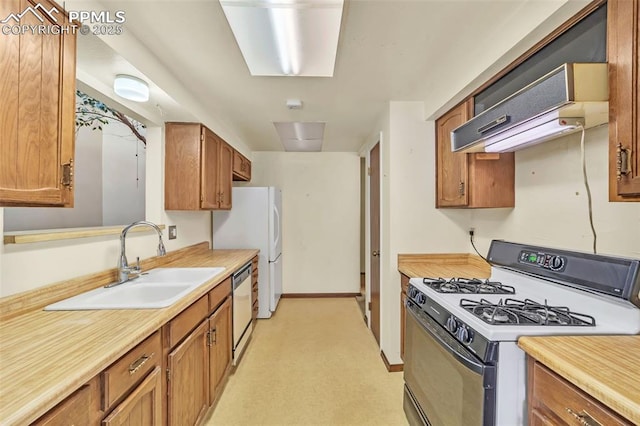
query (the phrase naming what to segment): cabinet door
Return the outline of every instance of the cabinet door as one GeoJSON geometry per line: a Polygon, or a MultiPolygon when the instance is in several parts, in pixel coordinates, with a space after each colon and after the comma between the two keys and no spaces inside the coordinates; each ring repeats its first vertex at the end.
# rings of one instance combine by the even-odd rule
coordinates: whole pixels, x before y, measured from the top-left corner
{"type": "Polygon", "coordinates": [[[102,426],[118,426],[122,425],[131,426],[148,426],[161,425],[162,419],[161,368],[158,366],[147,376],[139,386],[134,389],[132,393],[109,414],[102,422],[102,426]]]}
{"type": "Polygon", "coordinates": [[[468,205],[468,192],[467,187],[468,183],[467,154],[463,153],[455,153],[451,151],[451,131],[466,122],[471,115],[472,105],[472,98],[466,102],[451,110],[436,121],[436,207],[456,207],[468,205]]]}
{"type": "Polygon", "coordinates": [[[34,426],[57,426],[80,425],[93,425],[98,424],[99,420],[98,416],[99,412],[98,407],[99,395],[98,380],[95,378],[83,386],[46,414],[31,425],[34,426]]]}
{"type": "Polygon", "coordinates": [[[609,104],[610,111],[609,122],[609,200],[614,201],[640,201],[640,119],[639,115],[640,105],[640,24],[640,0],[608,0],[608,37],[609,87],[610,91],[609,104]]]}
{"type": "Polygon", "coordinates": [[[201,144],[202,159],[201,160],[201,208],[206,209],[217,209],[219,204],[219,182],[218,163],[220,159],[219,144],[220,142],[213,132],[203,126],[203,134],[201,144]]]}
{"type": "Polygon", "coordinates": [[[233,148],[222,140],[219,140],[219,153],[218,172],[219,170],[218,179],[218,185],[220,196],[219,209],[231,209],[232,205],[232,178],[233,156],[233,148]]]}
{"type": "MultiPolygon", "coordinates": [[[[76,36],[62,31],[59,35],[40,35],[27,32],[20,35],[2,35],[2,46],[0,50],[0,159],[0,205],[24,205],[73,206],[73,172],[75,121],[75,76],[76,36]]],[[[20,20],[20,25],[49,26],[66,26],[68,20],[61,7],[49,0],[42,0],[37,3],[47,10],[56,9],[52,13],[56,22],[46,13],[39,13],[45,21],[38,20],[35,13],[26,13],[20,20]]],[[[3,0],[0,4],[0,16],[5,17],[11,14],[19,14],[29,7],[36,7],[36,1],[20,0],[3,0]]]]}
{"type": "Polygon", "coordinates": [[[210,387],[209,396],[209,404],[213,404],[218,394],[218,386],[221,382],[231,362],[231,298],[230,295],[209,319],[209,340],[210,348],[209,357],[210,372],[209,383],[210,387]]]}
{"type": "Polygon", "coordinates": [[[167,399],[168,403],[168,425],[173,426],[192,426],[201,420],[207,409],[209,397],[208,393],[209,389],[208,383],[209,373],[209,353],[207,343],[208,319],[205,319],[188,337],[168,355],[167,399]]]}
{"type": "Polygon", "coordinates": [[[233,173],[235,178],[236,174],[239,178],[244,176],[244,159],[242,155],[238,152],[234,150],[233,153],[233,173]]]}

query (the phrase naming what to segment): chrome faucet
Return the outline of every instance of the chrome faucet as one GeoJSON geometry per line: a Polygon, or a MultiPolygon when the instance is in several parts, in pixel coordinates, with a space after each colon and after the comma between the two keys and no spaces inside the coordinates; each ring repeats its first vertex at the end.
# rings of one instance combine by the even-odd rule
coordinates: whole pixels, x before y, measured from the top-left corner
{"type": "Polygon", "coordinates": [[[163,256],[167,253],[163,242],[161,229],[154,223],[146,221],[137,221],[125,227],[122,231],[120,237],[121,249],[118,264],[118,282],[110,284],[104,287],[110,287],[127,282],[138,277],[141,272],[140,261],[138,256],[137,261],[135,266],[129,266],[126,256],[126,236],[129,230],[135,227],[146,226],[153,228],[158,233],[159,241],[157,251],[158,256],[163,256]]]}

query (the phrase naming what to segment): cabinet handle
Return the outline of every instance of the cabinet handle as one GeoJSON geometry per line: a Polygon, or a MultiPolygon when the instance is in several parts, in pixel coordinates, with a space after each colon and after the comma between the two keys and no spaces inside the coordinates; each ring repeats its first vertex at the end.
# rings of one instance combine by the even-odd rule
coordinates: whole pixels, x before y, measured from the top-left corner
{"type": "Polygon", "coordinates": [[[599,422],[594,419],[583,409],[579,414],[574,411],[570,408],[566,408],[566,411],[571,415],[577,420],[578,420],[581,425],[586,426],[603,426],[599,422]]]}
{"type": "Polygon", "coordinates": [[[508,115],[504,115],[482,126],[477,129],[477,133],[481,134],[498,126],[502,124],[507,122],[509,120],[509,116],[508,115]]]}
{"type": "Polygon", "coordinates": [[[146,362],[154,356],[154,353],[151,353],[151,355],[147,355],[145,354],[129,365],[129,374],[132,375],[136,373],[146,362]]]}
{"type": "Polygon", "coordinates": [[[210,329],[208,333],[207,334],[208,342],[208,346],[213,346],[217,341],[217,332],[215,328],[214,329],[210,329]]]}
{"type": "Polygon", "coordinates": [[[616,174],[618,182],[622,179],[622,175],[626,176],[632,174],[632,164],[631,160],[632,156],[632,148],[623,148],[621,143],[617,144],[616,155],[617,159],[616,164],[616,174]]]}
{"type": "Polygon", "coordinates": [[[72,180],[74,172],[73,159],[70,159],[69,162],[61,165],[61,185],[67,187],[70,191],[72,188],[72,180]]]}
{"type": "Polygon", "coordinates": [[[461,181],[459,184],[459,195],[462,196],[465,194],[465,183],[461,181]]]}

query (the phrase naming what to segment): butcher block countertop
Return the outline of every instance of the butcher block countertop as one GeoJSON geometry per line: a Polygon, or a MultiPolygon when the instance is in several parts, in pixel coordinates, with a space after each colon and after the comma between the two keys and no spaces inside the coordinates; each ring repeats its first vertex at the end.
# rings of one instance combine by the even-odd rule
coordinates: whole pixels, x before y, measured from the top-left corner
{"type": "Polygon", "coordinates": [[[431,277],[436,278],[440,277],[447,278],[457,277],[472,278],[488,278],[491,272],[489,264],[478,256],[466,253],[455,253],[451,254],[398,254],[398,268],[399,272],[411,278],[431,277]]]}
{"type": "Polygon", "coordinates": [[[582,390],[635,424],[640,424],[640,336],[569,336],[521,337],[517,344],[530,355],[582,390]]]}
{"type": "MultiPolygon", "coordinates": [[[[25,425],[35,420],[99,373],[233,273],[256,255],[259,250],[209,250],[207,242],[171,253],[164,257],[153,258],[143,263],[143,271],[152,267],[226,267],[225,271],[197,288],[176,303],[164,309],[73,311],[43,311],[42,307],[59,299],[61,284],[50,286],[50,293],[58,296],[45,302],[47,288],[22,295],[10,296],[0,300],[0,425],[25,425]],[[12,317],[11,312],[32,302],[40,299],[38,308],[12,317]]],[[[94,280],[94,288],[109,282],[110,277],[115,275],[115,269],[83,278],[85,282],[94,280]]],[[[68,282],[88,286],[79,278],[68,282]]]]}

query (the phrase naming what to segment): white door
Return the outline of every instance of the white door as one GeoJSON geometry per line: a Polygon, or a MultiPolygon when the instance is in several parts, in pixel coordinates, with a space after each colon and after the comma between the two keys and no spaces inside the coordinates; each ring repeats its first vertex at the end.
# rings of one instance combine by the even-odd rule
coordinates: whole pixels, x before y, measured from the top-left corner
{"type": "Polygon", "coordinates": [[[282,294],[282,270],[283,258],[282,254],[273,261],[269,262],[269,279],[271,291],[270,298],[270,311],[275,312],[278,303],[282,294]]]}

